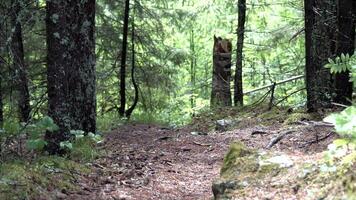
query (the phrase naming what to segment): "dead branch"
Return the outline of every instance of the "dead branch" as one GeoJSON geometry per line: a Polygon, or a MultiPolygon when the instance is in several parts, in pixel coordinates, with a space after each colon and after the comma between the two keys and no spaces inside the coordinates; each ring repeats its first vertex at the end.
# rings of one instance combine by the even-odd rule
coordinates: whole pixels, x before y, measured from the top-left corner
{"type": "Polygon", "coordinates": [[[319,139],[319,138],[316,139],[312,141],[308,142],[305,143],[299,146],[299,148],[303,148],[307,146],[310,146],[311,144],[318,143],[328,138],[335,133],[333,132],[329,132],[327,135],[319,139]]]}
{"type": "Polygon", "coordinates": [[[334,127],[334,125],[330,123],[325,122],[311,121],[299,121],[296,123],[303,125],[315,127],[332,127],[330,128],[334,127]]]}
{"type": "Polygon", "coordinates": [[[270,134],[268,132],[261,130],[255,130],[253,131],[252,131],[251,135],[261,135],[270,134]]]}
{"type": "Polygon", "coordinates": [[[266,147],[268,149],[269,149],[279,142],[281,140],[287,135],[296,131],[297,130],[288,130],[280,132],[277,136],[271,139],[269,143],[266,147]]]}
{"type": "Polygon", "coordinates": [[[201,143],[194,141],[193,140],[193,144],[201,146],[210,146],[213,144],[207,144],[201,143]]]}

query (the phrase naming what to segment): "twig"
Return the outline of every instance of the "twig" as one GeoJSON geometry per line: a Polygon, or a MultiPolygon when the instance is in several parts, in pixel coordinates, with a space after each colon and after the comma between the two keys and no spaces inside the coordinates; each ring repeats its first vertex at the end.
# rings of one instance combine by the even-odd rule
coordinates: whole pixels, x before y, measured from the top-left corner
{"type": "Polygon", "coordinates": [[[287,131],[280,132],[279,135],[278,135],[270,140],[269,144],[265,147],[268,149],[269,149],[279,142],[281,140],[287,135],[291,133],[295,132],[295,130],[285,130],[287,131]]]}
{"type": "Polygon", "coordinates": [[[326,139],[335,133],[333,132],[329,132],[327,135],[319,139],[318,138],[312,141],[308,142],[305,143],[299,146],[299,148],[302,148],[308,146],[312,144],[317,143],[326,139]]]}
{"type": "Polygon", "coordinates": [[[333,102],[330,104],[337,106],[345,108],[348,108],[348,106],[341,104],[333,102]]]}
{"type": "Polygon", "coordinates": [[[287,99],[291,96],[302,91],[306,89],[307,88],[302,88],[298,90],[297,90],[286,96],[275,104],[273,105],[276,106],[287,99]]]}
{"type": "Polygon", "coordinates": [[[334,127],[334,125],[330,123],[325,122],[309,121],[307,122],[303,121],[299,121],[296,123],[309,126],[318,127],[332,127],[330,128],[334,127]]]}
{"type": "Polygon", "coordinates": [[[193,140],[193,144],[199,145],[202,146],[211,146],[213,144],[207,144],[201,143],[194,141],[193,140]]]}
{"type": "Polygon", "coordinates": [[[255,130],[253,131],[252,131],[251,135],[261,135],[270,134],[268,132],[260,130],[255,130]]]}

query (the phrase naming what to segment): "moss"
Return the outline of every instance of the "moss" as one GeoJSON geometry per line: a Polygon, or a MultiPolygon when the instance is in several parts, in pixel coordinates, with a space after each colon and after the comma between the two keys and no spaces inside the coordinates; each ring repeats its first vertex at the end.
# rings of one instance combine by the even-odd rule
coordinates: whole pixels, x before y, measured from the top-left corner
{"type": "Polygon", "coordinates": [[[0,199],[37,199],[40,197],[43,199],[52,199],[51,195],[51,191],[55,189],[61,190],[74,191],[78,189],[75,183],[75,178],[76,174],[86,174],[90,173],[90,169],[84,165],[62,157],[52,156],[43,156],[32,162],[16,161],[0,165],[0,199]]]}
{"type": "Polygon", "coordinates": [[[289,115],[286,116],[286,119],[285,119],[283,124],[286,125],[294,124],[295,123],[299,121],[308,120],[317,120],[321,118],[319,117],[315,114],[306,113],[302,113],[298,112],[299,113],[293,113],[289,115]]]}
{"type": "Polygon", "coordinates": [[[245,145],[240,142],[235,142],[233,143],[232,143],[228,152],[224,158],[223,167],[222,165],[221,172],[220,172],[222,177],[225,178],[233,178],[239,176],[241,177],[246,175],[250,173],[251,172],[255,172],[257,171],[259,166],[258,167],[257,156],[258,158],[257,152],[254,151],[245,147],[245,145]]]}
{"type": "Polygon", "coordinates": [[[99,156],[101,154],[100,153],[97,148],[95,148],[96,143],[91,138],[85,137],[83,138],[77,139],[77,140],[73,142],[73,148],[70,153],[70,158],[74,160],[89,161],[93,160],[99,156]]]}

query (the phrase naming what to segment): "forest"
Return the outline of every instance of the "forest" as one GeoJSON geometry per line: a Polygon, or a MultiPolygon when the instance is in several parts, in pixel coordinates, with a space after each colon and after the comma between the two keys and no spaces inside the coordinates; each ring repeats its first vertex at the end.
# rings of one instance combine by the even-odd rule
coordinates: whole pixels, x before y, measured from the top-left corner
{"type": "Polygon", "coordinates": [[[234,0],[0,0],[0,200],[102,199],[107,200],[206,200],[245,199],[356,200],[356,30],[356,0],[234,0]]]}

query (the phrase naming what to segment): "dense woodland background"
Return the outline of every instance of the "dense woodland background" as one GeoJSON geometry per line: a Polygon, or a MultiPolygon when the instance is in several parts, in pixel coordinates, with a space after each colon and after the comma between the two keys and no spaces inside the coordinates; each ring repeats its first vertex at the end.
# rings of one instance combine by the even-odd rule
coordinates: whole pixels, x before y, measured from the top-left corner
{"type": "MultiPolygon", "coordinates": [[[[164,177],[178,176],[182,170],[181,183],[190,183],[191,197],[210,197],[211,179],[216,176],[230,139],[228,135],[208,132],[216,125],[215,131],[227,132],[226,127],[236,122],[234,137],[257,149],[271,149],[275,144],[279,152],[288,154],[287,149],[297,152],[292,161],[316,160],[320,158],[319,153],[330,145],[323,164],[315,165],[321,173],[327,171],[332,178],[317,180],[345,196],[356,194],[354,171],[356,166],[355,141],[356,136],[354,95],[356,76],[355,34],[356,20],[356,0],[350,0],[235,0],[116,0],[0,0],[0,198],[11,198],[34,199],[40,196],[44,199],[59,199],[83,194],[67,192],[80,184],[96,200],[98,189],[125,180],[139,180],[142,187],[150,184],[143,176],[151,177],[151,171],[162,172],[164,177]],[[102,178],[112,179],[111,173],[118,165],[122,171],[114,180],[100,182],[102,178]],[[160,165],[177,166],[185,161],[181,169],[161,171],[160,165]],[[285,143],[276,145],[281,139],[294,136],[285,143]],[[332,111],[340,112],[320,121],[332,111]],[[90,170],[97,170],[92,177],[88,175],[90,170]],[[201,181],[201,188],[197,188],[195,181],[201,181]],[[299,150],[311,151],[311,155],[299,150]],[[261,127],[267,130],[253,130],[261,127]],[[125,170],[133,170],[126,174],[125,170]]],[[[225,157],[220,175],[229,170],[229,154],[237,162],[243,158],[244,146],[234,143],[225,157]]],[[[292,196],[309,194],[309,185],[319,189],[318,181],[304,183],[288,190],[292,196]]],[[[213,194],[218,198],[225,183],[213,185],[213,194]]],[[[120,185],[124,191],[134,183],[120,185]]],[[[178,192],[181,196],[186,191],[174,190],[167,193],[178,192]]],[[[152,185],[152,193],[161,194],[152,185]]],[[[252,161],[252,167],[261,165],[252,161]]],[[[133,195],[146,194],[135,191],[133,195]]]]}
{"type": "MultiPolygon", "coordinates": [[[[230,81],[235,105],[252,104],[265,94],[264,90],[252,93],[246,91],[304,74],[306,79],[301,79],[276,87],[275,100],[294,95],[280,102],[280,106],[307,107],[312,110],[327,106],[332,103],[350,104],[352,88],[347,71],[334,76],[324,67],[328,60],[342,54],[352,54],[355,46],[355,2],[349,0],[321,2],[312,0],[300,1],[219,1],[140,1],[136,0],[116,1],[94,0],[82,2],[72,1],[17,1],[1,1],[1,90],[0,119],[1,123],[16,121],[27,122],[39,119],[49,115],[59,127],[62,133],[73,129],[96,132],[96,123],[103,130],[123,117],[146,121],[154,121],[176,125],[186,124],[195,114],[208,109],[211,96],[213,63],[212,59],[214,35],[228,39],[232,42],[232,77],[230,81]],[[243,91],[247,94],[242,98],[243,91]]],[[[68,139],[64,134],[60,134],[60,141],[68,139]]]]}

